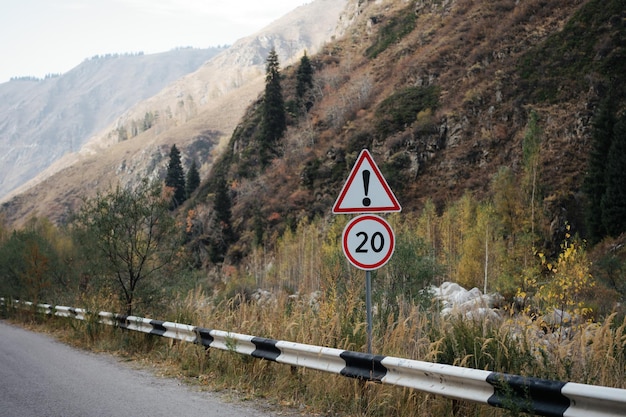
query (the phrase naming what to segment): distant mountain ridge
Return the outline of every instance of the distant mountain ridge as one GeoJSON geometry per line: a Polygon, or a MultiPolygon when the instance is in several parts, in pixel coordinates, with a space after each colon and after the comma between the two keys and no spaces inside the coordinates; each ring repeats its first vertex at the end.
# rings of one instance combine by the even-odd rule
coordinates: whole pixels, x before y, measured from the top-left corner
{"type": "Polygon", "coordinates": [[[219,48],[198,49],[182,48],[158,54],[112,54],[88,58],[69,72],[40,80],[30,77],[19,77],[0,85],[0,198],[32,178],[66,153],[78,151],[91,136],[103,129],[131,106],[155,94],[171,82],[197,69],[205,62],[223,50],[219,48]]]}
{"type": "Polygon", "coordinates": [[[93,134],[79,150],[64,155],[30,181],[0,199],[6,223],[18,226],[34,215],[47,217],[54,221],[62,221],[84,197],[117,184],[131,185],[144,178],[158,178],[164,173],[171,145],[175,143],[182,153],[182,162],[187,168],[193,159],[199,164],[201,176],[205,177],[211,168],[214,158],[227,141],[249,105],[258,98],[263,89],[265,60],[270,49],[276,49],[282,68],[298,60],[306,52],[312,55],[335,37],[339,37],[350,25],[351,13],[343,13],[349,0],[315,0],[296,9],[257,32],[239,40],[194,71],[173,81],[153,96],[130,107],[106,126],[93,134]],[[147,116],[151,121],[145,129],[142,125],[147,116]]]}

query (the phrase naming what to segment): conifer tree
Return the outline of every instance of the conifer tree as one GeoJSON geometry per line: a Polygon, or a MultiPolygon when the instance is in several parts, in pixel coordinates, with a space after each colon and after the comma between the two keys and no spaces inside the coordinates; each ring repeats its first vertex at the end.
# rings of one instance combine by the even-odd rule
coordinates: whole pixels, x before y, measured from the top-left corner
{"type": "Polygon", "coordinates": [[[313,68],[310,60],[305,51],[305,53],[300,60],[300,64],[296,73],[296,92],[298,111],[300,114],[304,114],[310,110],[313,105],[313,97],[310,91],[313,86],[313,68]]]}
{"type": "Polygon", "coordinates": [[[309,58],[306,53],[301,57],[300,64],[297,71],[296,78],[297,78],[296,93],[298,98],[302,99],[307,90],[313,87],[313,69],[309,58]]]}
{"type": "Polygon", "coordinates": [[[193,161],[187,173],[185,186],[186,186],[185,194],[188,199],[194,191],[199,187],[200,183],[200,177],[196,162],[193,161]]]}
{"type": "Polygon", "coordinates": [[[626,155],[626,115],[622,115],[617,121],[614,126],[611,144],[606,160],[605,182],[606,186],[605,192],[601,200],[602,221],[607,234],[612,237],[618,237],[621,233],[626,232],[626,158],[623,156],[626,155]]]}
{"type": "Polygon", "coordinates": [[[227,184],[225,179],[221,176],[217,181],[213,208],[214,212],[211,243],[209,248],[211,261],[215,263],[223,261],[229,246],[235,239],[235,235],[232,226],[232,216],[231,209],[232,205],[227,184]]]}
{"type": "Polygon", "coordinates": [[[181,161],[180,153],[175,144],[173,144],[170,153],[170,157],[165,180],[165,186],[173,188],[173,193],[171,205],[173,209],[181,204],[185,201],[185,177],[181,161]]]}
{"type": "Polygon", "coordinates": [[[260,146],[260,157],[262,166],[266,166],[269,162],[276,143],[282,136],[286,128],[286,117],[284,101],[280,81],[279,63],[276,51],[273,48],[269,53],[266,63],[265,89],[262,112],[263,116],[261,129],[260,146]]]}
{"type": "Polygon", "coordinates": [[[601,104],[599,108],[593,124],[592,139],[592,149],[589,156],[587,172],[583,188],[587,196],[588,201],[585,214],[588,231],[589,240],[594,243],[599,241],[607,234],[604,225],[601,203],[602,199],[606,191],[606,171],[607,159],[612,141],[615,122],[615,118],[611,108],[611,100],[607,99],[601,104]]]}

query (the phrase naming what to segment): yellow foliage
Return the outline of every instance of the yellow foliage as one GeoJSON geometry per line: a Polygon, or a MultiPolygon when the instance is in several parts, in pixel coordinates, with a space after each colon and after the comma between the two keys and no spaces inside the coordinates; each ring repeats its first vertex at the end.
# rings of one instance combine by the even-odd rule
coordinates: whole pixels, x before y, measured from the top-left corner
{"type": "Polygon", "coordinates": [[[537,254],[548,275],[548,281],[537,288],[536,299],[546,308],[558,309],[569,312],[582,317],[589,315],[592,310],[586,304],[584,300],[585,292],[596,284],[590,272],[590,264],[582,243],[578,241],[571,241],[567,240],[561,246],[562,250],[555,263],[549,262],[543,253],[537,254]]]}

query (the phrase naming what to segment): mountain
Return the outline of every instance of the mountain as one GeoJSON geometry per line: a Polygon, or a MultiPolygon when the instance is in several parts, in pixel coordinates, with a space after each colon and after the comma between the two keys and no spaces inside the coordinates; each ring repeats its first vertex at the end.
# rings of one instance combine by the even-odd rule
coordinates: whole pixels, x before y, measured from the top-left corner
{"type": "Polygon", "coordinates": [[[262,30],[240,40],[208,61],[194,72],[176,80],[151,97],[131,107],[88,140],[78,151],[65,155],[31,181],[4,198],[3,211],[9,223],[19,224],[32,215],[46,216],[54,220],[62,220],[78,203],[81,197],[118,183],[127,185],[146,177],[157,177],[163,174],[170,148],[174,143],[181,150],[185,167],[196,159],[202,175],[206,176],[221,142],[227,141],[247,107],[262,91],[265,61],[269,50],[274,47],[284,65],[301,56],[304,52],[314,53],[348,24],[339,19],[346,4],[345,0],[317,0],[299,7],[262,30]]]}
{"type": "Polygon", "coordinates": [[[77,151],[97,132],[101,131],[130,107],[152,96],[173,81],[195,70],[222,50],[218,48],[201,49],[183,48],[167,52],[149,55],[139,54],[114,54],[90,58],[65,74],[42,79],[18,78],[0,85],[0,197],[26,182],[66,154],[77,151]]]}
{"type": "MultiPolygon", "coordinates": [[[[601,102],[611,93],[616,115],[626,107],[626,87],[621,81],[626,70],[626,8],[623,0],[526,1],[504,0],[412,0],[347,1],[333,16],[332,23],[310,28],[323,16],[303,7],[286,17],[284,30],[294,30],[295,22],[303,18],[313,34],[325,27],[327,43],[307,48],[313,66],[313,81],[303,109],[296,94],[298,62],[284,56],[295,45],[289,41],[279,42],[285,100],[289,112],[287,132],[273,147],[274,158],[268,166],[261,166],[258,159],[263,81],[263,54],[281,38],[270,38],[269,31],[244,39],[200,68],[125,114],[62,166],[40,177],[40,183],[2,204],[9,222],[18,222],[37,212],[59,222],[74,205],[75,196],[119,182],[128,184],[145,177],[161,177],[169,149],[174,142],[181,150],[185,165],[195,158],[202,166],[203,185],[180,214],[194,213],[192,239],[199,248],[211,238],[216,185],[225,183],[232,203],[232,226],[238,237],[225,258],[236,262],[261,240],[267,243],[300,220],[327,216],[358,153],[368,147],[403,208],[403,214],[419,212],[430,199],[439,211],[468,193],[478,198],[489,198],[494,179],[503,167],[519,178],[524,172],[523,143],[534,116],[541,129],[537,179],[545,237],[556,241],[556,233],[565,229],[574,232],[584,230],[583,213],[585,198],[582,187],[592,140],[593,119],[601,102]],[[150,129],[120,142],[119,134],[158,111],[160,118],[150,129]]],[[[326,10],[336,2],[317,1],[307,6],[326,10]]]]}
{"type": "MultiPolygon", "coordinates": [[[[519,185],[525,169],[524,142],[535,118],[538,128],[534,132],[539,142],[536,183],[543,238],[556,250],[566,234],[584,232],[585,193],[581,192],[592,141],[593,119],[601,102],[613,95],[616,115],[626,107],[626,89],[622,81],[626,68],[626,5],[623,0],[531,1],[498,0],[416,1],[391,0],[370,2],[350,1],[348,8],[351,23],[344,36],[329,44],[312,57],[314,82],[306,112],[292,115],[285,137],[273,145],[275,157],[269,166],[260,169],[259,150],[264,146],[258,126],[263,114],[259,100],[251,105],[191,206],[196,214],[198,247],[217,238],[211,221],[217,184],[229,184],[233,228],[239,237],[226,254],[226,261],[237,262],[260,242],[269,245],[288,228],[305,219],[326,218],[360,150],[369,148],[406,213],[419,213],[430,200],[439,213],[468,193],[477,199],[491,198],[494,181],[500,172],[510,172],[519,185]]],[[[296,103],[297,69],[286,69],[283,84],[286,103],[296,103]]],[[[520,189],[506,198],[521,199],[520,189]]]]}

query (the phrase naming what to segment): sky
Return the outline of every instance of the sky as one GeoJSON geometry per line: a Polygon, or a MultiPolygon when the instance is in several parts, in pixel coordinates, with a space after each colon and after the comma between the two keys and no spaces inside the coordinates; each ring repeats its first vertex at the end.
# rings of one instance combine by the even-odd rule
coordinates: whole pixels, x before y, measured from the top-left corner
{"type": "Polygon", "coordinates": [[[12,77],[32,76],[42,78],[49,74],[65,73],[87,59],[97,55],[143,52],[147,54],[167,51],[179,47],[207,48],[213,46],[233,44],[237,39],[252,34],[299,6],[312,0],[0,0],[0,83],[6,82],[12,77]]]}

